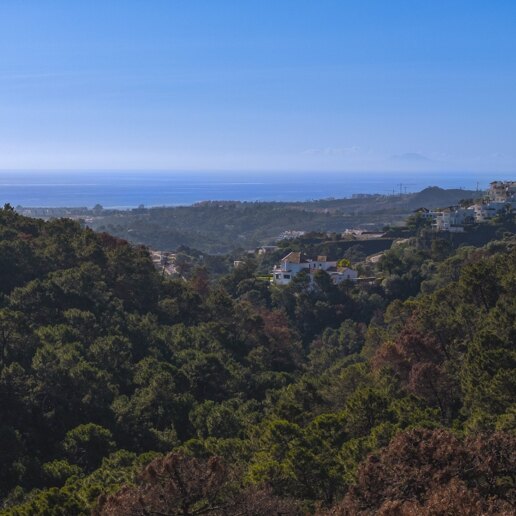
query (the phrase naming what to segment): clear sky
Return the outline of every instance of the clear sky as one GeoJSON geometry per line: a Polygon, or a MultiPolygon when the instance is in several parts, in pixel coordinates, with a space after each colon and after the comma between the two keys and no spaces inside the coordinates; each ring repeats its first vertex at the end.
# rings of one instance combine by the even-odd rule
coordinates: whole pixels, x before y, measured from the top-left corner
{"type": "Polygon", "coordinates": [[[0,0],[0,169],[38,169],[303,170],[463,170],[509,172],[516,170],[516,0],[180,0],[0,0]]]}

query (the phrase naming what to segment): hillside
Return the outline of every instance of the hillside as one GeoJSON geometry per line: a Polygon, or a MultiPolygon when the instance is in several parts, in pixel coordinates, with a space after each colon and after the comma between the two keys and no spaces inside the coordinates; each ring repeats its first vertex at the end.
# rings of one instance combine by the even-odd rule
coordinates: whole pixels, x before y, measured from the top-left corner
{"type": "Polygon", "coordinates": [[[462,200],[479,198],[482,193],[480,192],[455,189],[443,189],[435,186],[433,187],[429,187],[415,194],[408,200],[407,205],[411,208],[416,209],[420,207],[425,207],[430,209],[456,205],[462,200]]]}
{"type": "Polygon", "coordinates": [[[0,211],[0,490],[2,515],[96,515],[158,514],[264,515],[271,514],[509,514],[516,501],[514,471],[516,456],[515,380],[516,302],[516,239],[510,234],[483,247],[454,249],[443,241],[407,243],[390,248],[377,264],[360,264],[379,278],[376,284],[334,286],[321,271],[311,289],[302,274],[286,287],[276,289],[263,280],[253,260],[220,278],[212,279],[204,268],[195,269],[188,281],[167,279],[156,272],[146,249],[64,219],[47,222],[23,217],[8,207],[0,211]]]}
{"type": "Polygon", "coordinates": [[[422,206],[433,208],[457,204],[461,199],[479,196],[478,192],[461,190],[446,190],[433,186],[418,193],[399,196],[380,196],[364,199],[333,199],[308,202],[282,203],[216,201],[202,203],[188,207],[153,208],[128,211],[107,212],[91,218],[89,225],[96,229],[106,231],[134,242],[165,250],[173,250],[182,245],[196,248],[209,253],[225,253],[237,248],[251,248],[275,240],[286,230],[343,232],[347,228],[361,227],[376,231],[388,224],[400,223],[414,210],[422,206]]]}
{"type": "Polygon", "coordinates": [[[61,217],[84,218],[90,227],[100,231],[105,231],[138,244],[142,244],[158,249],[172,251],[181,246],[192,247],[206,253],[227,253],[239,248],[248,249],[275,240],[286,231],[319,231],[342,232],[346,229],[359,227],[371,230],[380,230],[386,225],[400,223],[413,211],[421,207],[434,208],[457,204],[461,199],[477,197],[480,192],[454,189],[447,190],[430,186],[421,192],[394,196],[376,196],[364,198],[338,199],[328,199],[306,202],[241,202],[220,200],[200,203],[192,206],[144,208],[129,210],[105,210],[98,206],[91,210],[78,208],[70,209],[62,208],[46,209],[16,207],[21,214],[45,218],[61,217]]]}

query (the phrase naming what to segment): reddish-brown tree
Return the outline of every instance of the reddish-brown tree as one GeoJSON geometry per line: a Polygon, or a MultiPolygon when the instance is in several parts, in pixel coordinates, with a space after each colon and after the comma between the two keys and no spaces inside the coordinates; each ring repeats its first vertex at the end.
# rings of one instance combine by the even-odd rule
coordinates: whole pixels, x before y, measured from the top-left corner
{"type": "Polygon", "coordinates": [[[194,516],[198,515],[223,516],[249,515],[264,516],[272,514],[293,515],[301,514],[295,502],[273,496],[268,489],[253,488],[241,489],[238,482],[233,481],[227,469],[219,457],[214,457],[204,460],[172,453],[163,458],[156,459],[146,466],[140,476],[136,486],[126,486],[112,496],[100,496],[97,509],[93,512],[95,516],[194,516]]]}
{"type": "Polygon", "coordinates": [[[441,345],[433,335],[420,333],[414,321],[410,321],[394,342],[386,342],[378,350],[373,360],[374,368],[388,367],[395,372],[407,390],[424,399],[431,405],[439,408],[444,420],[451,418],[457,397],[457,391],[458,387],[446,370],[446,356],[441,345]]]}
{"type": "Polygon", "coordinates": [[[276,310],[272,311],[262,309],[257,311],[263,321],[264,332],[267,338],[267,354],[270,365],[273,369],[282,370],[292,370],[299,366],[301,359],[301,349],[298,337],[289,326],[286,316],[281,312],[276,310]]]}
{"type": "Polygon", "coordinates": [[[473,515],[513,515],[516,504],[516,481],[515,477],[516,451],[516,437],[503,433],[474,437],[461,441],[446,429],[430,430],[417,429],[398,434],[382,452],[369,456],[359,469],[357,484],[351,488],[344,500],[330,511],[330,515],[379,515],[424,516],[448,514],[473,515]]]}

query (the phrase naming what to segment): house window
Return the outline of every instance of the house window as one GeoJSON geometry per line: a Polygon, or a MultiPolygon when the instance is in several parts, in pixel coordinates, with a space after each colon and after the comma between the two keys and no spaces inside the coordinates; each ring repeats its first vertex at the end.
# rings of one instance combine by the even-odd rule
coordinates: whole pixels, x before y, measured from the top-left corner
{"type": "Polygon", "coordinates": [[[275,275],[276,279],[280,279],[281,277],[281,275],[279,274],[277,274],[275,275]]]}
{"type": "Polygon", "coordinates": [[[284,279],[289,279],[291,278],[290,274],[284,274],[284,279]]]}

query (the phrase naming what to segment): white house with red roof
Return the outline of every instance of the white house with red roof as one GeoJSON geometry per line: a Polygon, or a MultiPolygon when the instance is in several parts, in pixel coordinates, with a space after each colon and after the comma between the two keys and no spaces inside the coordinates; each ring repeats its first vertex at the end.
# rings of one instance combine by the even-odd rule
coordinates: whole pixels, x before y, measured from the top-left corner
{"type": "Polygon", "coordinates": [[[272,274],[271,283],[278,285],[288,285],[297,274],[304,270],[308,272],[312,281],[315,273],[320,270],[328,273],[334,283],[338,284],[344,281],[355,281],[358,277],[358,272],[348,267],[339,267],[337,261],[329,261],[326,256],[319,256],[315,259],[309,259],[299,252],[291,252],[282,259],[279,265],[274,267],[272,274]]]}

